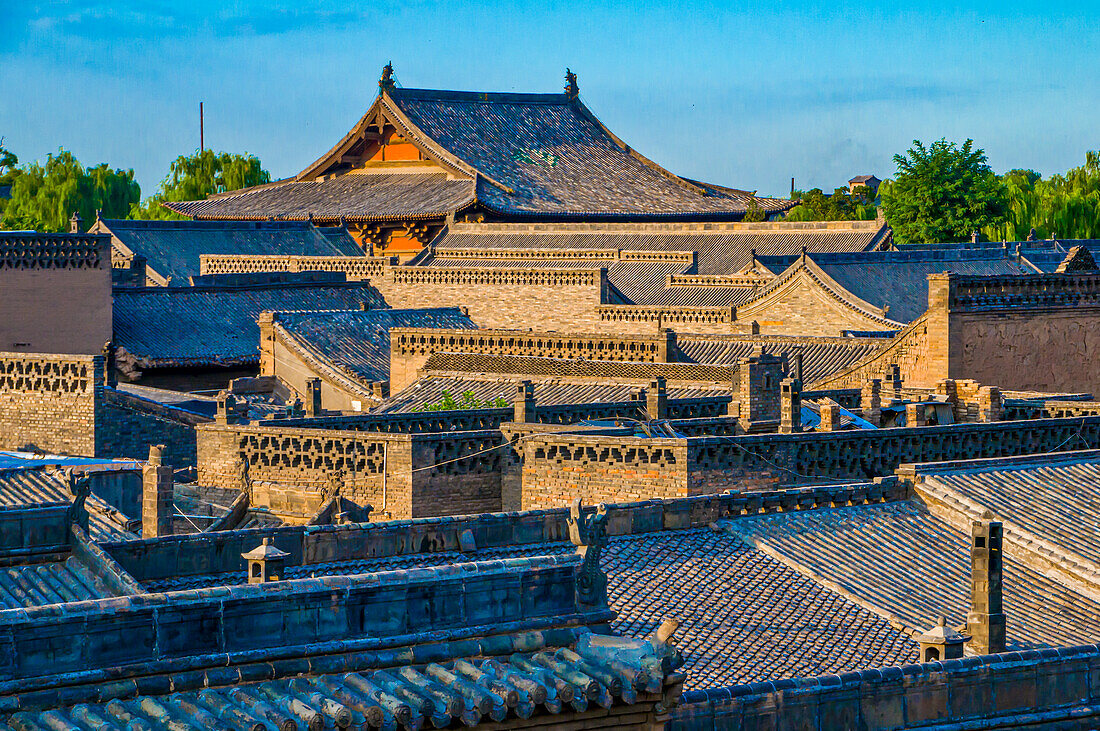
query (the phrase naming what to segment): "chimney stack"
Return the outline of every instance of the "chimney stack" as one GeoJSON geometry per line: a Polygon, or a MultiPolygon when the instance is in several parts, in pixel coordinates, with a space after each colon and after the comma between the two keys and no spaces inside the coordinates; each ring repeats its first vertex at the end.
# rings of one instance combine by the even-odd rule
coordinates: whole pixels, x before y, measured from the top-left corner
{"type": "Polygon", "coordinates": [[[1001,522],[992,520],[988,511],[981,520],[973,521],[971,533],[971,609],[967,617],[967,630],[971,637],[970,648],[978,655],[1004,652],[1006,648],[1006,621],[1002,601],[1002,550],[1003,530],[1001,522]]]}
{"type": "Polygon", "coordinates": [[[649,388],[646,393],[646,406],[647,418],[650,420],[661,420],[667,418],[667,392],[666,379],[662,376],[658,376],[650,382],[649,388]]]}
{"type": "Polygon", "coordinates": [[[781,410],[780,433],[798,433],[802,431],[801,420],[801,381],[796,378],[785,378],[781,383],[781,410]]]}
{"type": "Polygon", "coordinates": [[[861,391],[861,401],[862,417],[876,427],[881,426],[881,407],[882,403],[881,392],[881,380],[876,378],[866,380],[861,391]]]}
{"type": "Polygon", "coordinates": [[[515,401],[513,405],[514,411],[513,421],[517,423],[534,423],[537,421],[536,414],[536,403],[534,387],[530,380],[525,380],[517,384],[517,392],[515,401]]]}
{"type": "Polygon", "coordinates": [[[171,467],[163,464],[164,445],[151,445],[148,460],[143,469],[142,522],[142,534],[144,538],[158,537],[173,534],[172,528],[174,499],[173,473],[171,467]]]}
{"type": "Polygon", "coordinates": [[[841,421],[840,406],[836,401],[826,398],[818,401],[820,420],[819,431],[839,431],[841,428],[841,421]]]}
{"type": "Polygon", "coordinates": [[[310,417],[316,417],[321,415],[323,410],[322,405],[322,382],[320,378],[316,377],[306,380],[307,397],[306,400],[306,415],[310,417]]]}

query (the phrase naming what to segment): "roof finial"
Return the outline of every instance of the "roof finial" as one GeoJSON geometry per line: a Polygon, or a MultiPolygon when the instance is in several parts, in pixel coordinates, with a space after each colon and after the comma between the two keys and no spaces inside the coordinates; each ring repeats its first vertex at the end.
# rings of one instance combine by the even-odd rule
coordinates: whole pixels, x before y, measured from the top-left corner
{"type": "Polygon", "coordinates": [[[395,85],[393,78],[393,70],[392,61],[386,64],[383,68],[381,77],[379,83],[380,88],[385,91],[393,89],[395,85]]]}
{"type": "Polygon", "coordinates": [[[577,99],[579,95],[579,88],[577,84],[577,76],[568,68],[567,68],[565,77],[567,84],[564,90],[566,97],[571,100],[577,99]]]}

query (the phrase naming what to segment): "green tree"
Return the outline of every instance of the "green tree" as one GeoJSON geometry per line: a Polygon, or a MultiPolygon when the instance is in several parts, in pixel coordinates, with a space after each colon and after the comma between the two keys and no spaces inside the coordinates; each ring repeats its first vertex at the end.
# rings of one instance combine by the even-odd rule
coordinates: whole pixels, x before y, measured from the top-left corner
{"type": "MultiPolygon", "coordinates": [[[[14,180],[21,172],[18,163],[18,159],[16,155],[4,147],[4,138],[0,136],[0,188],[8,188],[13,184],[14,180]]],[[[0,221],[2,221],[5,207],[7,203],[7,196],[0,195],[0,221]]]]}
{"type": "Polygon", "coordinates": [[[755,195],[750,195],[742,221],[747,222],[761,222],[765,221],[766,217],[764,210],[760,205],[755,195]]]}
{"type": "Polygon", "coordinates": [[[12,182],[11,199],[4,208],[2,224],[5,229],[30,229],[48,232],[68,231],[70,217],[75,211],[85,221],[90,223],[100,209],[104,218],[125,217],[140,198],[140,187],[134,179],[133,170],[112,169],[105,163],[86,169],[69,151],[62,149],[55,155],[50,153],[44,165],[36,162],[23,166],[12,182]]]}
{"type": "Polygon", "coordinates": [[[1008,210],[1003,220],[982,230],[992,240],[1025,240],[1033,229],[1037,238],[1100,238],[1100,152],[1090,151],[1086,154],[1084,165],[1070,170],[1064,175],[1053,175],[1045,180],[1033,170],[1013,170],[1002,176],[1008,202],[1008,210]]]}
{"type": "Polygon", "coordinates": [[[880,190],[886,218],[898,243],[937,243],[967,240],[973,231],[995,225],[1003,220],[1007,209],[1004,185],[989,167],[983,149],[974,149],[973,140],[968,139],[960,146],[941,138],[927,147],[916,139],[906,155],[895,155],[894,160],[898,170],[894,180],[883,185],[880,190]]]}
{"type": "Polygon", "coordinates": [[[135,205],[131,217],[143,219],[179,219],[179,215],[161,205],[165,202],[200,200],[214,193],[230,191],[271,182],[270,174],[262,168],[260,160],[252,155],[203,150],[190,155],[179,157],[171,163],[169,173],[161,183],[156,193],[145,200],[140,206],[135,205]]]}
{"type": "Polygon", "coordinates": [[[792,221],[857,220],[872,220],[876,217],[875,196],[869,188],[862,186],[851,192],[846,188],[837,188],[832,195],[824,194],[820,188],[815,188],[805,192],[796,191],[792,197],[800,202],[788,212],[785,220],[792,221]]]}

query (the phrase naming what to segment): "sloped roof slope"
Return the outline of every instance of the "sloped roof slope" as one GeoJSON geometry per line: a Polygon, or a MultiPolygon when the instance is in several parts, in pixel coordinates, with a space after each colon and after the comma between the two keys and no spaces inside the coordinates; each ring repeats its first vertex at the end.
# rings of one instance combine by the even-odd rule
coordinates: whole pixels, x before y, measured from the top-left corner
{"type": "Polygon", "coordinates": [[[390,341],[389,330],[395,327],[474,329],[476,324],[458,308],[428,308],[424,309],[376,309],[364,311],[307,311],[275,313],[276,328],[297,346],[320,358],[332,367],[353,378],[363,382],[385,381],[389,379],[390,341]]]}
{"type": "Polygon", "coordinates": [[[289,179],[270,184],[213,196],[203,200],[164,204],[178,213],[201,220],[262,220],[271,217],[281,220],[305,221],[312,214],[317,220],[334,221],[342,217],[354,222],[394,219],[412,219],[441,217],[472,204],[475,199],[473,181],[466,179],[451,179],[443,172],[426,173],[350,174],[319,181],[289,179]]]}
{"type": "Polygon", "coordinates": [[[889,340],[882,338],[784,338],[769,336],[724,336],[720,337],[677,338],[677,346],[680,354],[691,362],[724,365],[734,365],[742,359],[750,356],[757,345],[764,345],[770,354],[782,357],[787,355],[789,363],[793,363],[795,353],[802,353],[802,380],[804,384],[813,383],[850,366],[889,344],[889,340]]]}
{"type": "Polygon", "coordinates": [[[116,345],[135,358],[140,368],[247,365],[257,363],[259,356],[259,331],[256,319],[262,311],[357,309],[365,302],[374,307],[385,306],[379,291],[366,282],[276,283],[236,287],[211,285],[172,287],[116,288],[114,292],[114,337],[116,345]]]}
{"type": "Polygon", "coordinates": [[[892,251],[871,251],[855,253],[808,253],[809,258],[841,287],[863,301],[880,308],[888,307],[887,316],[894,322],[910,323],[926,311],[928,302],[928,274],[948,272],[965,275],[1006,275],[1035,274],[1035,270],[1011,256],[1002,246],[977,249],[927,249],[892,251]]]}
{"type": "MultiPolygon", "coordinates": [[[[67,471],[29,468],[0,469],[0,506],[32,505],[46,503],[71,503],[74,498],[68,487],[69,478],[67,471]]],[[[109,516],[113,513],[118,514],[117,510],[93,493],[86,501],[89,518],[89,537],[95,541],[125,540],[137,537],[109,516]]],[[[128,516],[136,519],[141,516],[128,516]]]]}
{"type": "Polygon", "coordinates": [[[457,224],[450,227],[433,243],[437,249],[458,248],[493,249],[581,249],[665,251],[697,251],[697,274],[724,275],[738,272],[751,265],[753,250],[759,256],[798,256],[804,247],[808,252],[860,252],[870,250],[887,240],[889,230],[872,222],[846,222],[844,226],[829,225],[772,223],[756,224],[652,224],[648,225],[610,224],[550,224],[531,227],[520,224],[457,224]]]}
{"type": "MultiPolygon", "coordinates": [[[[685,658],[686,690],[796,676],[811,676],[913,662],[917,656],[917,644],[881,618],[727,534],[706,529],[688,529],[612,537],[603,554],[602,566],[609,576],[609,606],[619,615],[612,623],[613,630],[630,637],[647,638],[665,617],[676,617],[681,623],[675,643],[685,658]]],[[[352,574],[443,565],[450,563],[572,553],[576,547],[566,542],[479,550],[463,554],[447,551],[329,563],[288,568],[287,578],[352,574]]],[[[244,571],[233,574],[209,575],[145,583],[152,592],[245,582],[244,571]]]]}
{"type": "Polygon", "coordinates": [[[171,277],[178,283],[187,281],[188,276],[200,275],[200,256],[205,254],[340,256],[362,256],[363,252],[346,233],[342,236],[328,236],[307,222],[268,221],[219,221],[103,220],[98,222],[132,253],[145,257],[149,267],[165,278],[171,277]]]}
{"type": "MultiPolygon", "coordinates": [[[[387,91],[382,103],[391,104],[413,127],[413,140],[420,134],[478,172],[477,198],[484,206],[499,213],[519,215],[621,216],[653,218],[692,215],[739,216],[745,212],[751,193],[686,181],[648,160],[617,139],[579,101],[562,94],[527,94],[462,92],[396,88],[387,91]]],[[[791,206],[791,201],[759,198],[759,205],[766,211],[780,211],[791,206]]]]}
{"type": "MultiPolygon", "coordinates": [[[[823,509],[742,518],[722,522],[723,527],[800,572],[841,587],[883,615],[891,617],[907,629],[922,631],[933,625],[938,616],[945,615],[950,626],[964,625],[969,607],[970,577],[969,536],[930,515],[923,505],[910,501],[880,505],[823,509]]],[[[1009,615],[1008,649],[1024,649],[1093,643],[1100,639],[1100,602],[1054,580],[1005,551],[1003,566],[1004,604],[1009,615]]]]}

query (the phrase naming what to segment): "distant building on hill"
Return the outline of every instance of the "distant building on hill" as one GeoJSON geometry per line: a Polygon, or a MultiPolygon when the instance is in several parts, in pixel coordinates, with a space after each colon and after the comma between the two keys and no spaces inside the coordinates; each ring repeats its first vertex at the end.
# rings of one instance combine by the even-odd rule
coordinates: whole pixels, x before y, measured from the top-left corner
{"type": "Polygon", "coordinates": [[[849,192],[853,194],[858,187],[866,187],[876,194],[882,181],[872,174],[870,175],[862,175],[856,176],[848,181],[849,192]]]}

